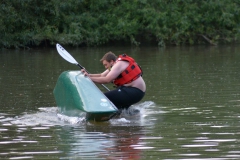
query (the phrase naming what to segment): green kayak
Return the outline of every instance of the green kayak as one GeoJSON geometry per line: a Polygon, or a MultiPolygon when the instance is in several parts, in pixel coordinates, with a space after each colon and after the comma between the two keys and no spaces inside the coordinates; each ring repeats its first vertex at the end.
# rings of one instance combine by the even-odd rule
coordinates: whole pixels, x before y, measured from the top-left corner
{"type": "Polygon", "coordinates": [[[86,112],[86,120],[101,121],[107,121],[113,117],[119,112],[115,105],[107,98],[91,80],[90,78],[85,76],[79,71],[64,71],[59,77],[53,92],[54,94],[55,100],[60,112],[68,116],[79,116],[86,112]]]}

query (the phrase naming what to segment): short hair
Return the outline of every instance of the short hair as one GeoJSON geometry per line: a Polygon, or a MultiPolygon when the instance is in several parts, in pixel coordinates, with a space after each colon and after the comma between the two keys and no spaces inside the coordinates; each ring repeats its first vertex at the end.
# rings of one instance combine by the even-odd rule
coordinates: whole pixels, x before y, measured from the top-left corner
{"type": "Polygon", "coordinates": [[[112,52],[110,51],[106,53],[100,60],[101,62],[105,60],[108,62],[110,62],[112,60],[115,62],[117,58],[117,56],[112,52]]]}

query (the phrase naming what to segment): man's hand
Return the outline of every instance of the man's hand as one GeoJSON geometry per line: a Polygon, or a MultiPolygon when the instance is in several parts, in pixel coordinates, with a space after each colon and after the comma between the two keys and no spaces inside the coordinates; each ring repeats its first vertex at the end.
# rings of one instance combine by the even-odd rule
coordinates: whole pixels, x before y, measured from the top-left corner
{"type": "Polygon", "coordinates": [[[84,75],[85,76],[89,76],[88,72],[84,69],[81,69],[81,71],[84,75]]]}

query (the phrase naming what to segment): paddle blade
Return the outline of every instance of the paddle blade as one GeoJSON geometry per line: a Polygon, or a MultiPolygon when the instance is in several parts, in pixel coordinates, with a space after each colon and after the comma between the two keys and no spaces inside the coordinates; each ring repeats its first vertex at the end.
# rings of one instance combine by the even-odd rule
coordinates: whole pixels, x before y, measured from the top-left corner
{"type": "Polygon", "coordinates": [[[56,44],[56,46],[57,50],[61,57],[65,59],[67,61],[73,64],[79,65],[78,64],[78,62],[64,49],[60,44],[56,44]]]}

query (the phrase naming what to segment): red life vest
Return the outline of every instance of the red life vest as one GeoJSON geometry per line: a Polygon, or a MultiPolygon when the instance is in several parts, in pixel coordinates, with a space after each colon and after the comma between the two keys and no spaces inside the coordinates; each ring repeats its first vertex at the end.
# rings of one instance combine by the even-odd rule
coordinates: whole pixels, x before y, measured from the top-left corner
{"type": "Polygon", "coordinates": [[[122,85],[130,83],[138,78],[142,75],[142,71],[138,64],[136,63],[134,59],[130,57],[125,54],[121,55],[120,55],[117,60],[116,63],[119,61],[127,61],[129,62],[129,66],[113,81],[114,84],[118,86],[122,86],[122,85]]]}

